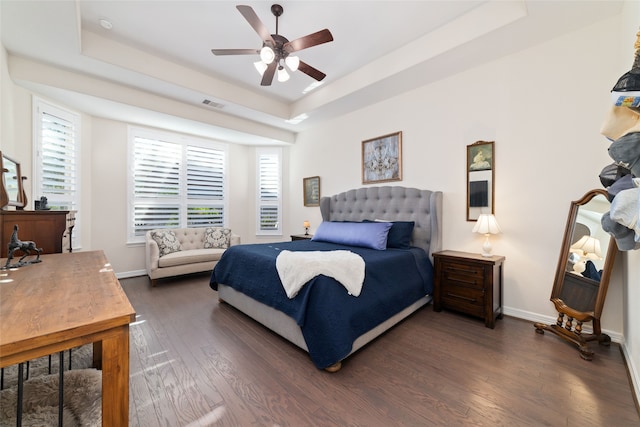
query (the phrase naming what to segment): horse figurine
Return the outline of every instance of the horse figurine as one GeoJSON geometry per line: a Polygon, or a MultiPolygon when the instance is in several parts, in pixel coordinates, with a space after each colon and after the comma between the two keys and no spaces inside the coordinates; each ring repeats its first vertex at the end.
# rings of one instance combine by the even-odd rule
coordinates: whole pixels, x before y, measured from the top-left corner
{"type": "Polygon", "coordinates": [[[16,223],[8,245],[8,256],[5,268],[14,267],[19,267],[28,264],[41,262],[40,257],[42,250],[41,248],[37,248],[35,242],[31,241],[21,241],[18,237],[18,226],[16,223]],[[14,252],[18,251],[18,250],[23,252],[24,254],[15,265],[10,265],[14,252]],[[37,256],[35,260],[24,262],[23,261],[26,257],[31,255],[33,251],[37,252],[37,256]]]}

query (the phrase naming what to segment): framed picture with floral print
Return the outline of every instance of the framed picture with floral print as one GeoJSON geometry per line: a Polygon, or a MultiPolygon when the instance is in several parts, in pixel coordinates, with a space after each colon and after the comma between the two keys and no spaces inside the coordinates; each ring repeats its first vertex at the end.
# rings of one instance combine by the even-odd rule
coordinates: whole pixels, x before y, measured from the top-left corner
{"type": "Polygon", "coordinates": [[[402,180],[402,131],[375,138],[362,141],[362,183],[367,184],[402,180]]]}

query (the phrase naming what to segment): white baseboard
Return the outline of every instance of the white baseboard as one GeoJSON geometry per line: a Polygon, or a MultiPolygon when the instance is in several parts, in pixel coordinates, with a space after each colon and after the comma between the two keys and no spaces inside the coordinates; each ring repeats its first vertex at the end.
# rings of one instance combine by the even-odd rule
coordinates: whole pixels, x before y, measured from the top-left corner
{"type": "Polygon", "coordinates": [[[632,391],[634,393],[636,405],[640,405],[640,372],[634,362],[628,351],[627,344],[623,342],[621,345],[622,352],[625,359],[626,364],[630,379],[631,379],[632,391]]]}
{"type": "Polygon", "coordinates": [[[130,278],[134,277],[143,276],[147,274],[146,270],[139,270],[135,271],[132,271],[116,273],[116,277],[119,279],[130,278]]]}

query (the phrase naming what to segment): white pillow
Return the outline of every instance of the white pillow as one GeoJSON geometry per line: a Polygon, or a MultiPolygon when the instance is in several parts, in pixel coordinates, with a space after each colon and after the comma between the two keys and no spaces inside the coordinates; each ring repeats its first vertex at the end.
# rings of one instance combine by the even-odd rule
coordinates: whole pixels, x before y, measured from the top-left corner
{"type": "Polygon", "coordinates": [[[219,248],[224,249],[228,248],[230,244],[231,230],[227,228],[217,227],[206,227],[203,239],[204,243],[203,247],[207,249],[210,248],[219,248]]]}
{"type": "Polygon", "coordinates": [[[155,230],[151,232],[151,236],[158,245],[160,253],[160,257],[172,253],[177,252],[182,250],[181,245],[174,232],[170,230],[155,230]]]}

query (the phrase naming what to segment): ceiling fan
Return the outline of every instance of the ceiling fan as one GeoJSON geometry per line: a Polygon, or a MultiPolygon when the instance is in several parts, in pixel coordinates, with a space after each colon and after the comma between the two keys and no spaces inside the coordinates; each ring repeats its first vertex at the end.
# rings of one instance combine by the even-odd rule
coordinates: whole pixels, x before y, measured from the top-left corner
{"type": "Polygon", "coordinates": [[[291,41],[278,33],[278,19],[283,13],[283,6],[274,3],[271,7],[271,11],[276,18],[276,33],[272,35],[250,6],[242,5],[235,6],[261,38],[263,42],[261,49],[212,49],[213,55],[248,55],[259,54],[261,60],[253,64],[262,75],[261,86],[270,86],[277,70],[278,74],[278,80],[282,82],[288,80],[289,76],[285,69],[284,64],[292,71],[299,70],[318,81],[322,80],[326,77],[324,73],[302,61],[292,54],[301,50],[321,44],[333,41],[333,36],[329,30],[325,29],[291,41]]]}

